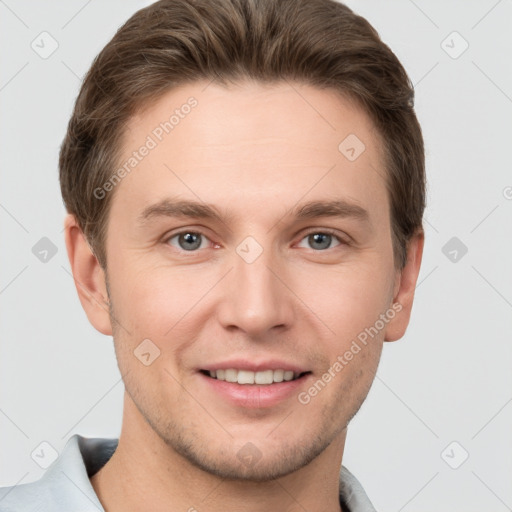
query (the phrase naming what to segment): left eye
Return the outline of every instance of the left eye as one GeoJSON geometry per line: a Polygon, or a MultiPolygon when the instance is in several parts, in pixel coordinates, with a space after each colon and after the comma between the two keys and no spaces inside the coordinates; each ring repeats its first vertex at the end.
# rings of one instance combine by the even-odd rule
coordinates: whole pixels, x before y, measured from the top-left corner
{"type": "Polygon", "coordinates": [[[334,240],[338,242],[337,246],[342,244],[341,240],[335,235],[330,233],[322,232],[313,232],[304,237],[302,240],[306,240],[312,248],[319,250],[325,250],[331,248],[331,244],[334,240]]]}

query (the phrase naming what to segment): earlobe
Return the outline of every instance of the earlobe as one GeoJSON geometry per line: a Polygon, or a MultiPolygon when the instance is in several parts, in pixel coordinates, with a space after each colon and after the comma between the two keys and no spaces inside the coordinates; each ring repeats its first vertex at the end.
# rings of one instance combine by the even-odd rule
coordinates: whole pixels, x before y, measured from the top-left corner
{"type": "Polygon", "coordinates": [[[109,311],[105,274],[78,224],[74,215],[68,214],[64,220],[65,240],[69,260],[75,284],[81,304],[91,324],[100,332],[106,335],[112,335],[112,330],[109,311]]]}
{"type": "Polygon", "coordinates": [[[414,298],[414,294],[421,265],[424,242],[424,232],[421,230],[414,235],[409,242],[407,252],[407,262],[403,269],[397,274],[393,307],[396,313],[395,317],[387,324],[384,341],[395,341],[399,339],[404,335],[409,323],[414,298]]]}

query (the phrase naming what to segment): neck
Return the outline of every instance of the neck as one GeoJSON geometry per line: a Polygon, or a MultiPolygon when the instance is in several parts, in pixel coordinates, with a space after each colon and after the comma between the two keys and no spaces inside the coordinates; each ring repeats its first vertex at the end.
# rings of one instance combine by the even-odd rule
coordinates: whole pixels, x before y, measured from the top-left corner
{"type": "Polygon", "coordinates": [[[258,482],[238,480],[226,480],[197,468],[164,442],[149,425],[125,393],[123,425],[117,449],[111,458],[100,471],[91,477],[91,483],[106,512],[120,512],[124,510],[152,510],[152,512],[196,511],[223,512],[227,510],[242,510],[246,512],[261,512],[269,510],[286,510],[290,512],[302,512],[306,510],[322,510],[332,512],[340,512],[339,495],[339,474],[346,433],[346,429],[317,457],[307,465],[294,472],[280,478],[265,482],[258,482]]]}

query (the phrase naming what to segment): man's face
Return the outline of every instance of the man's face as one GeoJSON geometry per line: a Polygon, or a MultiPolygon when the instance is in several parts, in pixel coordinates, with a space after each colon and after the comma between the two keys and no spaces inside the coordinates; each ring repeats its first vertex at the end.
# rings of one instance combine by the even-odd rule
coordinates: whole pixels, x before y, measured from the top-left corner
{"type": "Polygon", "coordinates": [[[172,449],[203,469],[228,478],[266,479],[281,476],[304,466],[345,433],[345,428],[365,398],[375,375],[387,326],[368,338],[349,362],[343,357],[363,330],[370,328],[392,305],[398,275],[394,268],[389,209],[380,139],[368,117],[357,106],[329,91],[298,85],[244,83],[228,88],[200,82],[172,90],[129,122],[123,144],[123,164],[144,144],[151,148],[116,188],[108,224],[106,253],[111,304],[116,354],[127,392],[126,414],[143,416],[156,434],[172,449]],[[187,201],[216,210],[218,217],[178,215],[172,205],[187,201]],[[316,208],[300,211],[308,202],[344,202],[335,217],[316,208]],[[168,120],[176,109],[182,109],[168,134],[156,127],[168,120]],[[239,384],[255,378],[261,383],[290,377],[289,371],[298,379],[268,384],[239,384]],[[191,96],[198,102],[192,108],[181,108],[191,96]],[[329,372],[323,386],[316,382],[329,372]]]}

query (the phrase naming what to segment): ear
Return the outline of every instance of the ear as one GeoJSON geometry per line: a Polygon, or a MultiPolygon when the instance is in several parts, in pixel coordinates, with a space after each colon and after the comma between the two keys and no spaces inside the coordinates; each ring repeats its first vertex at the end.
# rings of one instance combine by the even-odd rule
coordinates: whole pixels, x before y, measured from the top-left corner
{"type": "Polygon", "coordinates": [[[396,313],[394,317],[387,325],[384,341],[395,341],[403,337],[409,323],[414,298],[414,294],[421,264],[424,244],[424,232],[421,230],[414,235],[409,242],[407,250],[407,260],[406,264],[402,270],[398,272],[395,281],[392,310],[393,308],[396,313]]]}
{"type": "Polygon", "coordinates": [[[100,332],[106,335],[112,335],[112,330],[109,311],[105,274],[96,257],[91,250],[87,241],[73,214],[68,214],[64,220],[65,241],[73,277],[80,301],[85,312],[91,324],[100,332]]]}

